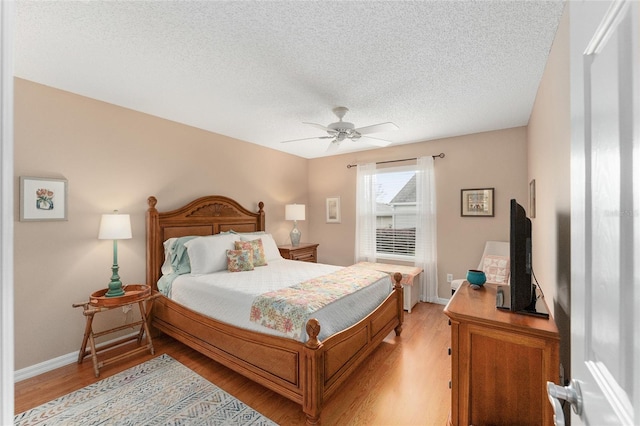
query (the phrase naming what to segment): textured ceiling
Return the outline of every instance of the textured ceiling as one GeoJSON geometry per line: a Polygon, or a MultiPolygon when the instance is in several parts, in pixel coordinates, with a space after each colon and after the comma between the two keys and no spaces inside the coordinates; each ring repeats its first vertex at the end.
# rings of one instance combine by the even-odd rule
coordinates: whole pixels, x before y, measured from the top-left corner
{"type": "MultiPolygon", "coordinates": [[[[350,108],[344,119],[360,127],[390,121],[400,126],[397,131],[370,135],[400,144],[526,125],[563,8],[562,1],[116,1],[18,1],[16,7],[15,76],[307,158],[327,155],[328,140],[308,140],[283,144],[284,140],[327,135],[304,121],[325,125],[338,120],[330,110],[338,105],[350,108]]],[[[362,140],[342,142],[338,153],[375,148],[362,140]]]]}

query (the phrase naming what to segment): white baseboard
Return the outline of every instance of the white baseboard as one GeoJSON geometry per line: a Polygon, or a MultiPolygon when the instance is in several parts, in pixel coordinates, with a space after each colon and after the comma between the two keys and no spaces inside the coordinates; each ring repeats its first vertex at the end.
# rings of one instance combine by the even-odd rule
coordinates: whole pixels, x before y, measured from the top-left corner
{"type": "MultiPolygon", "coordinates": [[[[53,370],[76,362],[78,358],[78,351],[77,351],[28,367],[14,371],[14,381],[15,383],[53,370]]],[[[103,343],[99,346],[105,345],[128,336],[128,334],[103,343]]],[[[139,332],[135,332],[130,334],[131,337],[136,336],[139,332]]],[[[91,362],[90,359],[85,358],[85,362],[91,362]]]]}
{"type": "Polygon", "coordinates": [[[421,302],[426,303],[433,303],[437,304],[446,305],[449,301],[449,299],[441,298],[438,297],[435,301],[431,302],[427,302],[423,300],[421,300],[421,302]]]}
{"type": "Polygon", "coordinates": [[[38,375],[75,362],[77,362],[78,355],[78,351],[71,353],[22,369],[14,371],[14,381],[18,382],[38,375]]]}

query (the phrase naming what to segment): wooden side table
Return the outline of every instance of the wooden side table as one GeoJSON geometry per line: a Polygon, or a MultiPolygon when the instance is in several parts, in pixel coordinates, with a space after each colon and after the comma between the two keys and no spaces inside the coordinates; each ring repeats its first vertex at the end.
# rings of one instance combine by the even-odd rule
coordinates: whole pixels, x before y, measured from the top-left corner
{"type": "Polygon", "coordinates": [[[296,260],[317,263],[317,248],[319,244],[315,243],[301,243],[297,246],[287,245],[279,246],[278,248],[282,257],[286,259],[296,260]]]}
{"type": "Polygon", "coordinates": [[[124,358],[149,350],[151,354],[155,354],[148,324],[148,317],[151,311],[153,301],[160,293],[152,294],[151,287],[147,285],[131,284],[124,287],[125,295],[118,297],[105,297],[106,289],[100,290],[92,294],[89,301],[71,305],[75,307],[83,307],[83,313],[87,319],[82,343],[78,357],[78,364],[81,364],[86,356],[91,355],[94,369],[95,376],[99,378],[99,369],[106,365],[116,362],[124,358]],[[133,323],[98,332],[94,332],[92,323],[94,314],[137,303],[140,311],[141,320],[133,323]],[[139,346],[146,334],[146,344],[142,346],[104,360],[99,361],[97,355],[101,352],[130,341],[137,340],[139,346]],[[95,342],[95,338],[109,334],[129,328],[134,328],[139,326],[141,330],[135,335],[125,337],[97,347],[95,342]],[[89,349],[86,348],[89,343],[89,349]]]}

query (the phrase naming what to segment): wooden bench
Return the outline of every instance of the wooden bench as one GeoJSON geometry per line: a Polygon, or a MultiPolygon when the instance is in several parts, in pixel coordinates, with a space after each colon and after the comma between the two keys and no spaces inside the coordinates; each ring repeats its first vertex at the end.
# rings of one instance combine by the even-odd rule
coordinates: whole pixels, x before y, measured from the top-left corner
{"type": "Polygon", "coordinates": [[[402,274],[402,279],[401,283],[404,288],[404,298],[403,302],[404,308],[410,314],[413,307],[418,302],[420,289],[420,275],[422,272],[422,268],[414,266],[392,264],[368,262],[362,262],[356,263],[359,266],[384,272],[387,272],[391,274],[398,272],[402,274]]]}

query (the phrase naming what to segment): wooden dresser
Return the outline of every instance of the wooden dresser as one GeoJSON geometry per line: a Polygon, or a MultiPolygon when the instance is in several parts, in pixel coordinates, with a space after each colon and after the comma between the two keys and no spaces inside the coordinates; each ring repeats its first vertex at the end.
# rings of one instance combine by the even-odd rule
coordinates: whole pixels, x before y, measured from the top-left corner
{"type": "Polygon", "coordinates": [[[474,291],[465,280],[446,306],[444,312],[450,318],[451,332],[451,408],[450,425],[553,425],[553,411],[546,394],[546,381],[559,382],[559,333],[553,318],[546,319],[499,310],[495,307],[497,286],[488,284],[474,291]]]}
{"type": "Polygon", "coordinates": [[[315,243],[300,243],[299,245],[294,247],[290,245],[279,246],[278,248],[282,257],[286,259],[296,260],[317,263],[317,248],[319,244],[315,243]]]}

